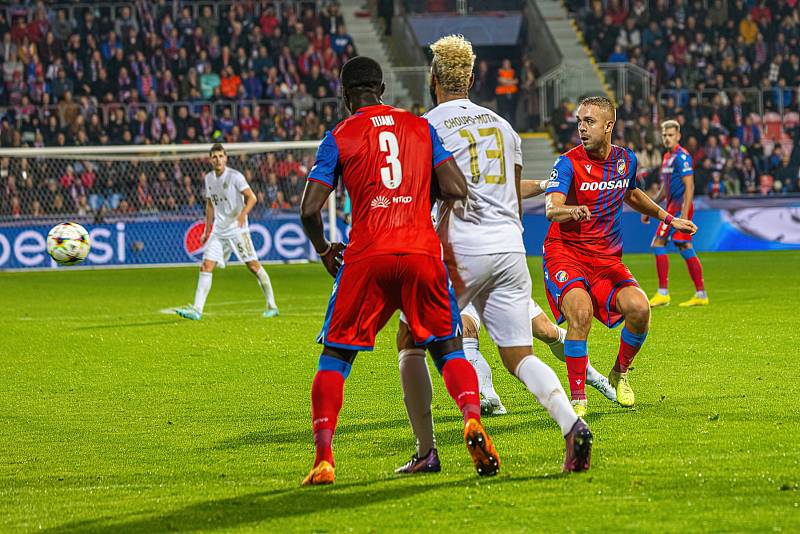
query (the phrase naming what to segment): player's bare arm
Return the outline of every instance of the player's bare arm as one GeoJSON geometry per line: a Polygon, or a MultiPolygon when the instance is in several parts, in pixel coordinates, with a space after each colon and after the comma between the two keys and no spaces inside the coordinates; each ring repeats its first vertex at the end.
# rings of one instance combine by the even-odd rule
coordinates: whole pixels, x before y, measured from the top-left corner
{"type": "Polygon", "coordinates": [[[206,199],[205,214],[205,222],[203,234],[201,237],[201,243],[204,244],[207,240],[210,235],[215,215],[214,206],[210,199],[206,199]]]}
{"type": "Polygon", "coordinates": [[[683,195],[682,202],[681,214],[687,215],[688,214],[693,201],[694,193],[694,177],[692,173],[681,178],[684,185],[684,191],[683,195]]]}
{"type": "MultiPolygon", "coordinates": [[[[660,183],[659,188],[656,194],[653,198],[653,201],[659,205],[666,197],[666,189],[662,183],[660,183]]],[[[643,224],[649,224],[650,220],[650,217],[646,215],[642,215],[641,219],[643,224]]]]}
{"type": "Polygon", "coordinates": [[[520,220],[522,220],[522,195],[521,186],[522,178],[521,180],[522,170],[522,165],[515,165],[515,186],[517,198],[518,210],[520,220]]]}
{"type": "Polygon", "coordinates": [[[521,180],[520,187],[521,196],[523,199],[535,197],[544,193],[545,193],[548,181],[549,180],[521,180]]]}
{"type": "Polygon", "coordinates": [[[625,194],[625,201],[630,207],[644,215],[655,217],[669,225],[676,230],[693,235],[697,230],[697,226],[689,220],[680,218],[674,217],[666,211],[658,206],[645,192],[640,189],[634,189],[625,194]]]}
{"type": "Polygon", "coordinates": [[[245,199],[245,205],[240,213],[237,218],[237,220],[239,227],[244,227],[246,223],[248,215],[253,208],[257,202],[257,198],[252,189],[248,188],[241,192],[245,199]]]}
{"type": "Polygon", "coordinates": [[[464,176],[454,159],[448,159],[433,169],[435,174],[438,187],[438,199],[448,201],[462,200],[466,199],[468,192],[468,185],[464,176]]]}
{"type": "Polygon", "coordinates": [[[319,182],[308,180],[306,184],[301,202],[300,215],[305,233],[320,256],[327,271],[335,278],[341,265],[340,251],[344,249],[345,245],[341,243],[330,243],[325,237],[321,211],[331,192],[331,188],[319,182]]]}
{"type": "Polygon", "coordinates": [[[547,195],[545,207],[546,211],[546,218],[550,221],[559,223],[573,221],[587,221],[591,219],[591,212],[587,206],[583,205],[576,206],[572,205],[566,205],[566,196],[561,193],[555,192],[547,195]]]}

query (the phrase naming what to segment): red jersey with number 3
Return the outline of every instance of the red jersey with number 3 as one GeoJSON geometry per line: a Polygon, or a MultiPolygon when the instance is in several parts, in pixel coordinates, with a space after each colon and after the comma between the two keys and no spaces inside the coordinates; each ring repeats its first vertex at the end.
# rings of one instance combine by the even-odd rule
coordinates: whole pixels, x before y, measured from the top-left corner
{"type": "Polygon", "coordinates": [[[308,176],[308,180],[320,182],[334,189],[340,176],[350,196],[352,211],[352,226],[344,260],[351,263],[368,257],[383,254],[423,254],[436,257],[441,257],[441,244],[431,222],[431,191],[432,169],[452,157],[426,119],[418,117],[404,110],[385,105],[374,105],[364,107],[326,134],[317,152],[315,163],[308,176]]]}

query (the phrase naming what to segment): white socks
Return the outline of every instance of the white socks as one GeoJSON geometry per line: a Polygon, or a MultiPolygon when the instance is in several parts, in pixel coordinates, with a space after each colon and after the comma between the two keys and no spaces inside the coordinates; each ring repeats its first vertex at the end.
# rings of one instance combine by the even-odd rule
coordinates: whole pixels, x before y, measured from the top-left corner
{"type": "Polygon", "coordinates": [[[558,339],[548,344],[552,353],[553,353],[555,357],[563,362],[565,361],[564,348],[564,342],[566,337],[567,331],[559,326],[555,326],[558,333],[558,339]]]}
{"type": "Polygon", "coordinates": [[[522,359],[514,373],[534,395],[538,401],[548,412],[560,427],[562,435],[566,436],[578,419],[555,372],[535,356],[531,354],[522,359]]]}
{"type": "Polygon", "coordinates": [[[658,288],[658,294],[664,296],[668,296],[669,294],[668,289],[666,288],[658,288]]]}
{"type": "Polygon", "coordinates": [[[400,376],[403,393],[403,398],[412,429],[417,439],[417,455],[425,455],[430,449],[435,447],[435,440],[431,410],[432,396],[432,383],[428,367],[426,362],[424,349],[414,348],[399,351],[399,364],[400,376]]]}
{"type": "Polygon", "coordinates": [[[202,314],[206,300],[211,288],[212,282],[212,272],[204,272],[200,271],[194,302],[195,309],[202,314]]]}
{"type": "Polygon", "coordinates": [[[478,339],[465,337],[463,340],[463,348],[466,358],[474,367],[478,377],[480,393],[486,398],[500,398],[493,387],[492,372],[491,368],[479,350],[479,343],[478,339]]]}
{"type": "Polygon", "coordinates": [[[590,364],[587,359],[586,376],[586,380],[588,384],[596,384],[605,377],[595,369],[590,364]]]}
{"type": "Polygon", "coordinates": [[[275,301],[270,279],[268,275],[262,266],[255,274],[258,280],[259,285],[261,288],[265,298],[267,309],[273,309],[277,308],[275,301]]]}

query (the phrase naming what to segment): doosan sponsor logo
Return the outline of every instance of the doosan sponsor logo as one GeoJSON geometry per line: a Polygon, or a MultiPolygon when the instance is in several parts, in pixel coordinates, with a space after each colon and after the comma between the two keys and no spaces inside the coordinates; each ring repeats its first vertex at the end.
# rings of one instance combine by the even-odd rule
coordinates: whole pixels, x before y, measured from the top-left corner
{"type": "Polygon", "coordinates": [[[628,187],[630,179],[622,179],[620,180],[615,180],[604,182],[585,182],[581,184],[580,191],[589,191],[621,189],[624,189],[628,187]]]}

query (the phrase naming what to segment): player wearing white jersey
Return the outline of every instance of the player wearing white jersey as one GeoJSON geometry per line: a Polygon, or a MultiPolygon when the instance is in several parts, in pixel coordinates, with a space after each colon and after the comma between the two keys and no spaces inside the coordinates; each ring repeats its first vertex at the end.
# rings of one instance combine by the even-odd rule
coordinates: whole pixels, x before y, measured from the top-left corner
{"type": "MultiPolygon", "coordinates": [[[[471,84],[474,59],[471,44],[461,36],[447,36],[432,44],[431,91],[437,106],[425,115],[466,176],[471,197],[466,206],[444,205],[440,211],[438,228],[450,274],[461,310],[472,303],[498,347],[503,363],[534,395],[558,424],[566,441],[565,471],[581,471],[589,468],[592,436],[587,424],[576,416],[556,374],[533,354],[528,309],[532,285],[527,265],[522,235],[520,186],[522,169],[521,140],[509,123],[492,111],[472,103],[467,96],[471,84]],[[469,217],[449,217],[452,209],[477,212],[477,223],[468,221],[469,217]]],[[[431,383],[426,367],[415,365],[407,360],[421,360],[404,349],[400,355],[400,368],[406,406],[415,432],[423,423],[415,417],[431,410],[421,404],[430,398],[424,388],[431,383]]],[[[433,448],[425,456],[419,442],[417,454],[398,472],[415,472],[429,470],[424,466],[439,463],[433,448]]],[[[405,335],[401,326],[398,341],[405,335]]]]}
{"type": "Polygon", "coordinates": [[[206,300],[212,284],[212,273],[217,265],[224,269],[232,251],[256,277],[265,299],[266,308],[262,315],[266,318],[277,316],[279,312],[275,301],[270,279],[257,257],[250,235],[247,216],[257,202],[256,196],[241,173],[227,166],[227,155],[222,145],[218,143],[212,146],[209,154],[213,170],[205,175],[205,194],[206,200],[205,227],[201,240],[205,247],[198,283],[193,304],[176,310],[177,314],[186,319],[201,320],[206,300]]]}

